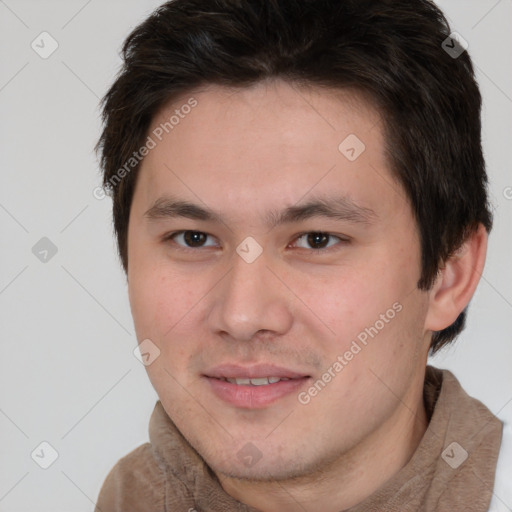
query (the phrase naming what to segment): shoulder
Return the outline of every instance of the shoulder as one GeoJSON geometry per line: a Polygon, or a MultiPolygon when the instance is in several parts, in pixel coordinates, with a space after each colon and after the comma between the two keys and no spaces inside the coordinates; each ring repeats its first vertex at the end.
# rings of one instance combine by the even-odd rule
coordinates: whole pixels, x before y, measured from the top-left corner
{"type": "Polygon", "coordinates": [[[489,512],[509,512],[512,508],[512,408],[509,408],[508,413],[499,418],[503,421],[503,430],[501,446],[497,463],[493,494],[490,507],[489,512]]]}
{"type": "Polygon", "coordinates": [[[96,506],[95,512],[124,512],[128,509],[132,512],[142,512],[164,510],[165,490],[165,475],[154,455],[151,444],[146,442],[119,460],[107,475],[100,492],[96,506]]]}

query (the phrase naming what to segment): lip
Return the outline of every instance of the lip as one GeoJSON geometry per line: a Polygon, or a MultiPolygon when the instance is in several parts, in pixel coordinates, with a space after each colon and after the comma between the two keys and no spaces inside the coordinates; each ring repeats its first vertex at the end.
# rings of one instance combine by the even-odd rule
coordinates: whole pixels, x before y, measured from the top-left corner
{"type": "Polygon", "coordinates": [[[310,376],[305,373],[302,373],[282,367],[269,364],[261,364],[243,367],[245,366],[230,364],[223,364],[206,371],[204,375],[208,377],[213,377],[218,379],[223,378],[254,378],[273,377],[297,379],[310,376]]]}
{"type": "Polygon", "coordinates": [[[218,398],[238,408],[251,409],[261,409],[292,393],[297,394],[300,388],[306,385],[311,376],[285,368],[266,364],[244,367],[236,365],[227,364],[215,367],[208,371],[202,376],[208,383],[212,391],[218,398]],[[291,379],[285,381],[281,381],[271,384],[259,386],[249,385],[237,385],[220,379],[223,378],[261,378],[263,377],[277,377],[291,379]]]}

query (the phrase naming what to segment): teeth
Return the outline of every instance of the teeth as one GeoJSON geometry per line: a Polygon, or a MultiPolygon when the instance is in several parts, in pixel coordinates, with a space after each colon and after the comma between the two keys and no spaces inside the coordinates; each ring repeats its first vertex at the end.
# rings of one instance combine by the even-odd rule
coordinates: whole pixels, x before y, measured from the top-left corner
{"type": "Polygon", "coordinates": [[[269,378],[257,378],[255,379],[250,379],[250,383],[253,385],[259,386],[261,385],[265,385],[269,384],[269,378]]]}
{"type": "Polygon", "coordinates": [[[255,378],[251,379],[243,378],[229,378],[223,379],[233,384],[242,385],[251,385],[258,386],[272,384],[280,381],[281,380],[290,380],[289,378],[269,377],[265,377],[261,378],[255,378]]]}

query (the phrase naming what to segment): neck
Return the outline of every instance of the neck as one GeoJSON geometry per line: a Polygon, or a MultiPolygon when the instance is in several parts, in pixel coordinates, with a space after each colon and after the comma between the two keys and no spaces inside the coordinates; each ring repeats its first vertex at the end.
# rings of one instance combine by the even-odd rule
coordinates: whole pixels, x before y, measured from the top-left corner
{"type": "Polygon", "coordinates": [[[217,475],[222,486],[226,492],[239,501],[264,512],[294,512],[301,508],[308,510],[321,510],[325,512],[337,512],[348,509],[360,503],[381,487],[408,463],[420,442],[428,426],[428,420],[423,401],[423,385],[414,390],[414,395],[399,403],[393,415],[370,436],[317,473],[288,481],[270,482],[260,482],[230,478],[223,475],[217,475]]]}

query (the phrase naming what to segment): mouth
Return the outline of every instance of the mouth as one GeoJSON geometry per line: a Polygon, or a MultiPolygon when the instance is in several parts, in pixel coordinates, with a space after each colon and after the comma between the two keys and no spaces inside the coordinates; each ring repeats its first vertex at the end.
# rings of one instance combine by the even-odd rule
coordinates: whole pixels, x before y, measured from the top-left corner
{"type": "Polygon", "coordinates": [[[282,378],[278,377],[271,377],[251,378],[253,379],[247,378],[226,378],[222,377],[218,380],[223,380],[227,382],[241,386],[242,385],[261,386],[265,385],[274,384],[281,381],[287,381],[292,379],[285,377],[282,378]]]}
{"type": "Polygon", "coordinates": [[[243,367],[236,365],[221,365],[207,371],[202,377],[206,379],[214,395],[233,406],[246,409],[261,409],[293,393],[297,393],[311,379],[310,375],[285,368],[272,365],[259,365],[248,367],[243,367]]]}

